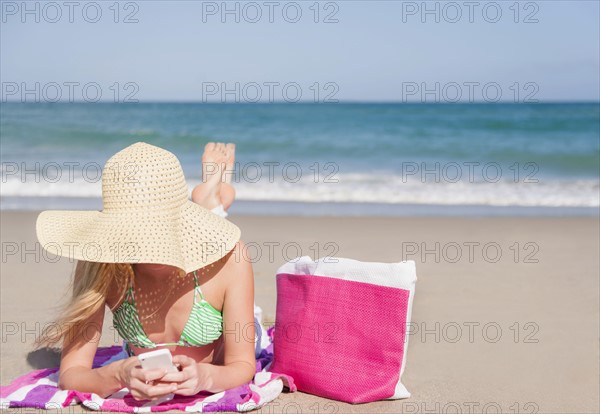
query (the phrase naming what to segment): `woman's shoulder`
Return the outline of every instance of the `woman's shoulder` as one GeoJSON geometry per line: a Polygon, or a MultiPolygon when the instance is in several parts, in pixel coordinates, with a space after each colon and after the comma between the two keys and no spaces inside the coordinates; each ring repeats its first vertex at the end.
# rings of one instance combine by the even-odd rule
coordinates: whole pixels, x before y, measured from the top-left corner
{"type": "Polygon", "coordinates": [[[238,281],[242,278],[247,277],[252,277],[252,265],[251,261],[253,256],[247,250],[246,244],[240,239],[236,244],[233,249],[215,263],[216,270],[215,275],[225,283],[228,284],[232,282],[238,281]]]}
{"type": "Polygon", "coordinates": [[[246,244],[243,240],[239,240],[235,245],[233,249],[225,256],[220,260],[224,261],[225,266],[231,269],[234,269],[238,271],[246,271],[251,270],[252,261],[255,255],[250,252],[246,244]]]}

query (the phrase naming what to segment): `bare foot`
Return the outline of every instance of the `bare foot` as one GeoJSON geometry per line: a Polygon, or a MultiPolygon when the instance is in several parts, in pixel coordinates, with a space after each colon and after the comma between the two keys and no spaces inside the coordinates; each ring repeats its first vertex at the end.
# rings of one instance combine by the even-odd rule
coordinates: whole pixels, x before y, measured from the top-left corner
{"type": "Polygon", "coordinates": [[[231,184],[232,178],[234,173],[235,157],[235,144],[229,143],[225,145],[226,160],[225,169],[224,173],[222,177],[221,194],[221,202],[223,205],[225,210],[227,210],[233,202],[235,198],[235,190],[231,184]]]}
{"type": "Polygon", "coordinates": [[[212,209],[222,204],[226,211],[233,202],[235,198],[235,189],[230,185],[235,156],[235,144],[214,143],[210,142],[205,147],[204,153],[202,157],[202,183],[195,187],[192,192],[192,200],[206,208],[212,209]]]}
{"type": "Polygon", "coordinates": [[[229,184],[231,184],[232,178],[234,173],[235,157],[235,144],[231,143],[227,143],[225,146],[225,151],[227,158],[225,167],[225,171],[222,182],[229,184]]]}
{"type": "Polygon", "coordinates": [[[224,144],[220,143],[210,143],[206,144],[204,152],[202,156],[202,183],[195,187],[192,192],[192,200],[206,208],[212,209],[221,204],[221,191],[222,177],[224,172],[227,159],[224,144]]]}

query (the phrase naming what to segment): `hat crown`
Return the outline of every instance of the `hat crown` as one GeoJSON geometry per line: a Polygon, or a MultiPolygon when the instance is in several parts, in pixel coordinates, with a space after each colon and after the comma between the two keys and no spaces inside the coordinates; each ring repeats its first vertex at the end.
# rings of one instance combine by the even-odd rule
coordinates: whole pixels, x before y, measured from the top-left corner
{"type": "Polygon", "coordinates": [[[119,152],[108,160],[103,171],[102,183],[104,211],[44,211],[37,217],[36,232],[42,247],[53,246],[49,253],[79,260],[101,263],[153,263],[170,265],[191,272],[219,260],[234,248],[240,236],[240,228],[188,199],[188,193],[182,169],[176,157],[168,151],[145,143],[136,143],[119,152]]]}
{"type": "Polygon", "coordinates": [[[171,211],[178,210],[187,200],[187,187],[181,166],[176,156],[167,150],[142,142],[138,142],[118,152],[107,161],[102,172],[102,195],[104,211],[119,211],[148,209],[164,211],[171,211]]]}

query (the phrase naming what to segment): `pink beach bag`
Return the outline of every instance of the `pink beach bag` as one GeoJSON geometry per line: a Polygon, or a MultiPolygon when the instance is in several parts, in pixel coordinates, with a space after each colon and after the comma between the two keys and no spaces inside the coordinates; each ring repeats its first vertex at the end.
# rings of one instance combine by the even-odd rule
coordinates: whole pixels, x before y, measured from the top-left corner
{"type": "Polygon", "coordinates": [[[378,400],[408,398],[410,394],[400,380],[405,366],[408,331],[415,288],[416,274],[414,261],[387,264],[362,262],[349,259],[329,257],[315,261],[306,256],[290,261],[279,268],[276,278],[277,294],[276,323],[274,333],[274,359],[270,370],[291,375],[300,391],[336,400],[352,403],[364,403],[378,400]]]}

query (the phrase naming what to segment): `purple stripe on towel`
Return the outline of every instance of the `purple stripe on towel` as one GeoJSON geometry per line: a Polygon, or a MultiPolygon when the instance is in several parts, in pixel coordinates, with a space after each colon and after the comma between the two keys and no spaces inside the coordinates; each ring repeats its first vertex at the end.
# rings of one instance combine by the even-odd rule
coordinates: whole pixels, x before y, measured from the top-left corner
{"type": "Polygon", "coordinates": [[[232,389],[226,390],[223,397],[216,402],[215,406],[211,407],[211,404],[208,404],[206,411],[237,411],[237,404],[242,404],[248,401],[251,395],[251,391],[248,384],[244,384],[232,389]]]}
{"type": "MultiPolygon", "coordinates": [[[[60,391],[56,386],[44,384],[45,385],[39,385],[35,387],[28,393],[23,401],[26,402],[31,402],[35,404],[39,404],[40,408],[44,408],[45,404],[52,399],[55,394],[60,391]]],[[[58,408],[57,406],[52,408],[58,408]]]]}
{"type": "Polygon", "coordinates": [[[98,348],[97,352],[94,358],[93,367],[96,368],[105,364],[109,360],[124,350],[121,346],[113,346],[106,348],[98,348]]]}
{"type": "Polygon", "coordinates": [[[47,377],[57,371],[57,369],[43,369],[39,370],[36,370],[17,378],[12,382],[9,385],[0,387],[0,397],[5,398],[17,390],[25,386],[30,385],[36,383],[39,379],[47,377]]]}
{"type": "MultiPolygon", "coordinates": [[[[136,401],[130,394],[116,393],[104,399],[98,397],[91,394],[74,391],[62,392],[56,387],[57,369],[45,369],[35,371],[18,378],[9,385],[0,389],[4,398],[24,387],[32,387],[24,395],[22,401],[5,401],[12,407],[27,407],[44,408],[52,398],[56,400],[49,409],[56,409],[69,406],[73,402],[83,402],[89,409],[105,412],[111,411],[131,413],[137,408],[147,409],[152,412],[161,412],[173,410],[179,410],[186,411],[199,409],[204,412],[235,411],[242,405],[254,402],[260,407],[275,397],[270,393],[262,393],[262,386],[253,389],[247,384],[222,392],[217,395],[207,392],[202,392],[193,396],[186,397],[177,395],[173,400],[150,406],[147,401],[136,401]],[[38,381],[45,378],[51,383],[35,385],[38,381]],[[207,398],[215,400],[206,402],[207,398]]],[[[95,356],[93,365],[97,367],[126,356],[120,345],[107,348],[98,348],[95,356]]],[[[272,352],[263,350],[256,362],[257,373],[273,360],[272,352]]],[[[271,372],[265,384],[279,377],[292,392],[296,390],[293,379],[285,375],[271,372]]]]}

